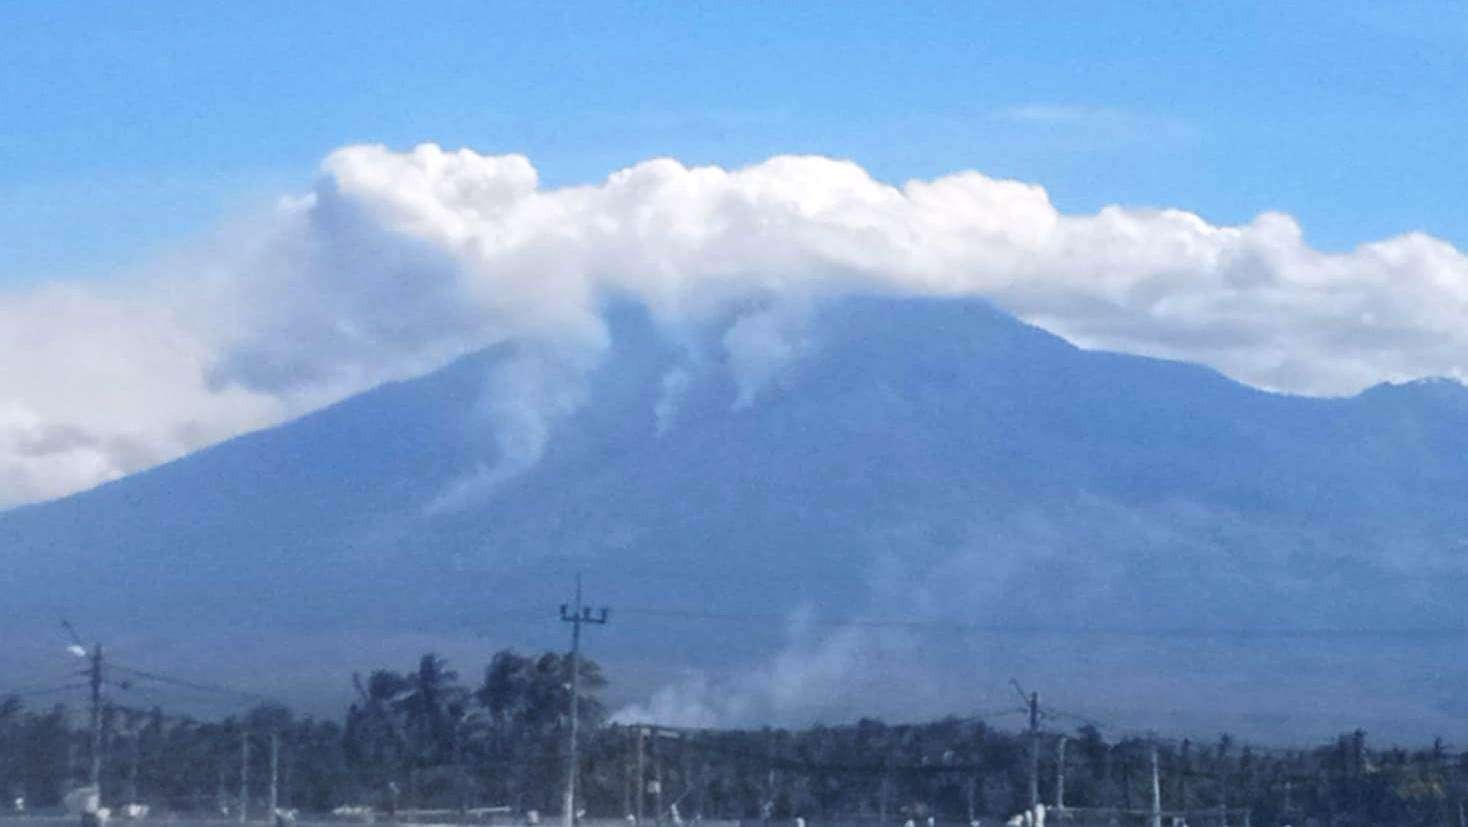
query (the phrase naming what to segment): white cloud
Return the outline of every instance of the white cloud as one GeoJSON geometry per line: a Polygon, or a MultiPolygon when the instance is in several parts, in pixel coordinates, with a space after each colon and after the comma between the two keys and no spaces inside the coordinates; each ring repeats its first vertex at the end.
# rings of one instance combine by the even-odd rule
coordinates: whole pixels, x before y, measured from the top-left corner
{"type": "Polygon", "coordinates": [[[240,389],[209,389],[203,378],[211,357],[209,346],[165,303],[166,288],[154,284],[149,290],[107,294],[59,285],[0,298],[0,485],[0,506],[59,495],[115,478],[286,414],[279,400],[240,389]]]}
{"type": "Polygon", "coordinates": [[[578,378],[606,349],[599,304],[610,294],[643,302],[673,335],[714,324],[748,403],[804,350],[800,310],[825,296],[851,292],[980,296],[1081,344],[1200,361],[1254,385],[1312,394],[1345,394],[1382,380],[1468,375],[1468,259],[1450,245],[1418,233],[1377,241],[1342,254],[1314,250],[1289,215],[1265,214],[1242,226],[1215,226],[1186,211],[1109,208],[1090,215],[1062,215],[1039,186],[967,172],[894,186],[875,181],[855,164],[816,157],[778,157],[744,169],[689,168],[669,159],[647,160],[592,186],[541,189],[533,166],[522,156],[493,157],[425,145],[403,154],[372,146],[349,147],[329,155],[311,194],[286,200],[269,221],[159,266],[157,274],[114,287],[51,286],[0,294],[0,504],[64,494],[156,463],[249,428],[273,423],[381,381],[421,373],[475,347],[515,340],[555,368],[528,398],[544,407],[500,412],[490,419],[531,439],[583,399],[578,378]]]}

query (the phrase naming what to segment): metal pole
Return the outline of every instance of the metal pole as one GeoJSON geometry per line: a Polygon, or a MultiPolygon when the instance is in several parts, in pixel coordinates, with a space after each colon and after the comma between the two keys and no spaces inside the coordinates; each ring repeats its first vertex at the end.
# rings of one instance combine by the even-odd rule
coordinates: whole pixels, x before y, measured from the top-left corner
{"type": "Polygon", "coordinates": [[[453,757],[455,769],[455,780],[458,808],[460,814],[466,813],[468,806],[468,778],[464,760],[463,741],[463,726],[468,717],[467,713],[462,715],[454,722],[453,737],[453,757]]]}
{"type": "Polygon", "coordinates": [[[662,827],[664,814],[663,810],[662,743],[658,734],[655,730],[652,753],[654,784],[653,790],[654,816],[654,823],[662,827]]]}
{"type": "Polygon", "coordinates": [[[131,740],[132,754],[129,766],[128,781],[128,803],[138,803],[140,799],[139,784],[140,766],[142,757],[142,738],[144,723],[138,723],[131,726],[133,736],[131,740]]]}
{"type": "Polygon", "coordinates": [[[272,732],[270,739],[270,770],[271,774],[269,796],[269,816],[273,821],[279,809],[279,759],[280,737],[278,732],[272,732]]]}
{"type": "Polygon", "coordinates": [[[633,817],[632,790],[634,785],[633,768],[631,753],[635,753],[635,732],[628,730],[631,739],[629,743],[629,756],[627,765],[624,769],[623,788],[623,801],[622,814],[629,819],[633,817]]]}
{"type": "Polygon", "coordinates": [[[563,806],[563,827],[574,827],[577,822],[576,803],[579,766],[579,652],[582,625],[587,623],[603,625],[607,622],[608,611],[604,608],[600,610],[599,617],[593,616],[591,609],[583,605],[581,576],[579,572],[576,576],[575,603],[569,612],[566,605],[561,605],[561,620],[572,624],[572,643],[570,655],[569,739],[567,762],[567,775],[563,806]]]}
{"type": "Polygon", "coordinates": [[[1030,755],[1029,804],[1031,812],[1035,811],[1040,802],[1039,787],[1040,755],[1039,708],[1038,692],[1031,694],[1029,701],[1030,755]]]}
{"type": "Polygon", "coordinates": [[[1151,827],[1161,827],[1162,823],[1161,806],[1161,789],[1158,750],[1154,742],[1150,750],[1151,776],[1151,827]]]}
{"type": "Polygon", "coordinates": [[[645,772],[645,741],[647,733],[645,727],[638,727],[636,745],[636,774],[635,823],[640,827],[644,822],[645,772]]]}
{"type": "Polygon", "coordinates": [[[90,689],[90,727],[91,731],[90,762],[88,780],[90,785],[97,794],[98,806],[101,806],[101,786],[103,742],[102,693],[103,679],[103,651],[100,644],[96,644],[91,655],[88,674],[90,689]]]}
{"type": "Polygon", "coordinates": [[[1056,809],[1065,810],[1066,750],[1068,738],[1062,734],[1059,739],[1057,747],[1056,790],[1056,809]]]}
{"type": "Polygon", "coordinates": [[[1179,775],[1177,808],[1185,812],[1189,809],[1189,777],[1191,773],[1190,740],[1184,739],[1181,746],[1181,763],[1179,775]]]}
{"type": "Polygon", "coordinates": [[[248,728],[242,721],[241,728],[241,760],[238,821],[242,823],[247,822],[248,800],[249,751],[248,728]]]}
{"type": "Polygon", "coordinates": [[[570,660],[570,692],[569,751],[567,777],[563,808],[563,827],[574,827],[576,820],[575,806],[578,777],[579,679],[579,653],[582,616],[582,589],[581,574],[576,575],[576,587],[574,609],[571,622],[573,627],[570,660]]]}

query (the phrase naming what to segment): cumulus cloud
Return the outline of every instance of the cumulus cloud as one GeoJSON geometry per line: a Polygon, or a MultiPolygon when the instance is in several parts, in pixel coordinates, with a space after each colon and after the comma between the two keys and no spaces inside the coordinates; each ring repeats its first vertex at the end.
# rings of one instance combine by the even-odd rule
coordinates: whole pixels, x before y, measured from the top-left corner
{"type": "Polygon", "coordinates": [[[0,506],[56,496],[110,480],[286,414],[278,399],[237,389],[210,389],[204,379],[212,355],[208,345],[167,303],[165,288],[109,293],[55,285],[0,298],[0,506]]]}
{"type": "MultiPolygon", "coordinates": [[[[1341,254],[1314,250],[1292,217],[1270,212],[1240,226],[1215,226],[1188,211],[1108,207],[1095,214],[1062,215],[1039,186],[966,172],[896,186],[874,180],[856,164],[819,157],[779,157],[735,171],[655,159],[616,172],[597,185],[543,188],[529,159],[421,146],[407,152],[357,145],[330,154],[312,191],[285,201],[269,219],[161,265],[153,275],[106,287],[57,285],[0,294],[0,504],[58,496],[140,469],[250,428],[274,423],[382,381],[421,373],[472,349],[508,342],[534,355],[491,383],[513,381],[531,389],[516,406],[487,406],[503,460],[482,475],[492,480],[534,461],[565,412],[588,403],[579,380],[607,349],[601,307],[609,297],[642,303],[677,342],[712,326],[719,353],[689,357],[723,359],[736,373],[742,405],[758,404],[760,391],[810,349],[802,333],[803,309],[827,296],[849,293],[978,295],[1082,345],[1202,362],[1256,386],[1310,394],[1345,394],[1379,381],[1468,374],[1468,259],[1450,244],[1418,233],[1375,241],[1341,254]]],[[[649,417],[672,418],[687,375],[670,373],[663,399],[649,402],[649,417]]]]}

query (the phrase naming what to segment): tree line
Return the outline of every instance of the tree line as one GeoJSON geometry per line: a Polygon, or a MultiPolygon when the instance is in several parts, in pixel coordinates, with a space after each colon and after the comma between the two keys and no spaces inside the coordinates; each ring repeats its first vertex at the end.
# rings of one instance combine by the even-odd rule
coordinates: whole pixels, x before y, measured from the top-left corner
{"type": "MultiPolygon", "coordinates": [[[[689,729],[611,722],[599,696],[607,681],[596,662],[581,659],[581,809],[594,816],[620,817],[637,813],[661,822],[709,818],[971,822],[1000,820],[1027,807],[1035,749],[1042,800],[1053,807],[1061,796],[1072,812],[1099,810],[1116,823],[1146,823],[1153,807],[1153,757],[1162,809],[1191,823],[1273,824],[1388,825],[1461,824],[1461,803],[1468,798],[1468,755],[1451,753],[1439,742],[1424,749],[1372,748],[1359,731],[1311,748],[1274,751],[1239,744],[1226,735],[1206,742],[1111,736],[1091,722],[1067,731],[1011,731],[979,718],[952,718],[919,724],[888,724],[867,718],[850,725],[781,729],[689,729]]],[[[566,772],[570,658],[557,652],[526,656],[509,650],[496,653],[482,671],[466,681],[441,658],[428,653],[409,671],[380,670],[352,678],[356,697],[340,720],[320,720],[268,702],[216,721],[169,715],[162,708],[103,707],[103,794],[106,804],[146,803],[154,813],[238,814],[242,789],[249,812],[263,819],[272,775],[280,806],[316,814],[351,805],[387,812],[505,807],[515,814],[558,812],[566,772]]],[[[0,701],[0,788],[34,811],[56,806],[85,776],[91,740],[85,714],[64,704],[42,705],[12,696],[0,701]]]]}

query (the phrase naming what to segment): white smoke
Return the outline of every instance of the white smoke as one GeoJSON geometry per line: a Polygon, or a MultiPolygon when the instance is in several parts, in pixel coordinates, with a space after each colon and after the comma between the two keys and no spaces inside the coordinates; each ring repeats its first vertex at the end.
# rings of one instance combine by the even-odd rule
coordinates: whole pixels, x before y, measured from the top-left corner
{"type": "MultiPolygon", "coordinates": [[[[1091,215],[1061,215],[1039,186],[966,172],[895,186],[876,181],[855,164],[818,157],[779,157],[736,171],[656,159],[617,172],[597,185],[543,189],[528,159],[423,146],[407,152],[357,145],[330,154],[311,193],[285,201],[270,219],[159,265],[154,273],[108,287],[55,285],[0,294],[0,504],[25,502],[75,491],[306,411],[388,379],[420,374],[466,352],[495,343],[526,343],[537,355],[519,371],[548,367],[517,407],[489,402],[489,425],[500,430],[501,460],[481,475],[491,481],[535,462],[558,421],[586,399],[581,379],[606,348],[600,305],[610,295],[641,301],[671,334],[716,324],[730,325],[718,335],[746,406],[812,348],[801,330],[805,308],[827,296],[856,292],[985,296],[1011,312],[1084,345],[1198,361],[1256,386],[1313,394],[1344,394],[1383,380],[1468,375],[1468,259],[1448,243],[1411,233],[1335,254],[1312,249],[1291,217],[1271,212],[1241,226],[1215,226],[1186,211],[1109,207],[1091,215]]],[[[675,417],[681,379],[666,387],[659,421],[675,417]]]]}
{"type": "Polygon", "coordinates": [[[766,309],[740,317],[730,326],[723,338],[723,344],[737,388],[736,409],[750,406],[762,389],[780,381],[797,359],[812,349],[812,345],[802,333],[805,317],[787,306],[766,309]]]}
{"type": "Polygon", "coordinates": [[[504,482],[531,468],[539,462],[551,437],[552,428],[582,404],[584,391],[580,379],[590,365],[568,361],[554,352],[529,350],[521,352],[491,368],[482,402],[486,419],[494,430],[498,458],[491,464],[480,464],[474,472],[454,482],[429,505],[429,513],[450,511],[469,505],[490,494],[504,482]]]}
{"type": "Polygon", "coordinates": [[[676,421],[683,400],[693,381],[693,375],[688,367],[678,366],[666,372],[661,379],[659,397],[654,406],[654,415],[657,435],[661,436],[667,433],[676,421]]]}
{"type": "Polygon", "coordinates": [[[612,718],[621,723],[654,722],[665,725],[695,727],[742,726],[760,723],[792,724],[844,718],[855,708],[868,715],[902,717],[914,709],[957,708],[955,693],[946,690],[932,665],[921,660],[914,636],[901,629],[851,627],[828,629],[812,624],[809,616],[797,611],[792,618],[785,646],[770,658],[717,674],[694,670],[654,691],[646,701],[619,709],[612,718]]]}

